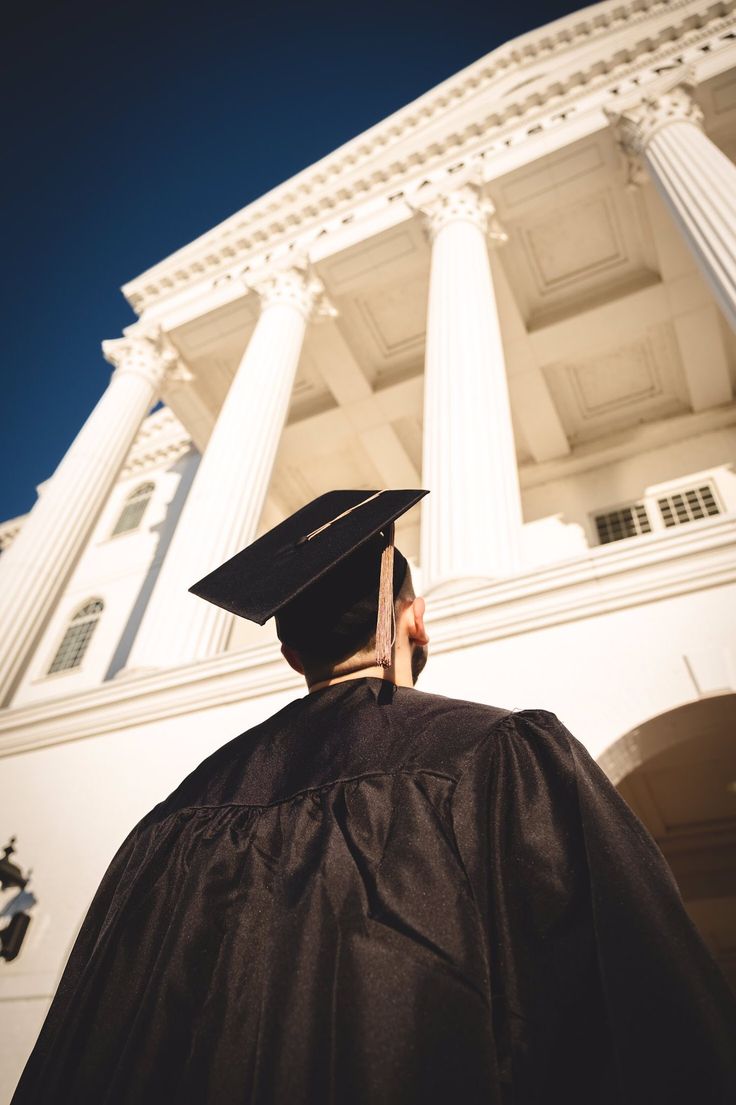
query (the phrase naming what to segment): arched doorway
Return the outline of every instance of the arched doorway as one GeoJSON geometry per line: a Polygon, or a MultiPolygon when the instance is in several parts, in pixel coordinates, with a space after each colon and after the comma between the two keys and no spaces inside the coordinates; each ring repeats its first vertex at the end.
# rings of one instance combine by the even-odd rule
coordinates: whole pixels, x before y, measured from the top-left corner
{"type": "Polygon", "coordinates": [[[724,694],[700,699],[648,720],[615,743],[598,761],[655,839],[671,867],[689,914],[736,992],[736,694],[724,694]]]}

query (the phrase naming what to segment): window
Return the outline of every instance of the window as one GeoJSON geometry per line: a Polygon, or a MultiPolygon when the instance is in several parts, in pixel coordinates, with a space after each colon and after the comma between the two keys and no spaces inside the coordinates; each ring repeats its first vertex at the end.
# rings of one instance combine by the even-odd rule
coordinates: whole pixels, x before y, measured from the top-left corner
{"type": "MultiPolygon", "coordinates": [[[[717,484],[713,482],[703,482],[690,487],[672,487],[673,482],[652,488],[641,500],[596,514],[593,518],[600,545],[611,542],[663,530],[721,514],[723,510],[717,498],[717,484]]],[[[690,478],[703,478],[707,475],[703,473],[690,478]]]]}
{"type": "Polygon", "coordinates": [[[154,490],[154,484],[150,482],[141,485],[128,496],[122,511],[112,531],[112,536],[137,529],[141,521],[154,490]]]}
{"type": "Polygon", "coordinates": [[[629,506],[604,512],[595,516],[595,523],[600,544],[616,541],[652,531],[644,503],[634,503],[629,506]]]}
{"type": "Polygon", "coordinates": [[[698,487],[692,488],[668,495],[662,498],[658,498],[657,502],[662,518],[666,527],[670,527],[721,513],[719,506],[714,497],[713,489],[709,484],[698,487]]]}
{"type": "Polygon", "coordinates": [[[66,631],[48,671],[49,674],[78,667],[81,663],[104,606],[102,600],[96,599],[88,602],[74,615],[66,631]]]}

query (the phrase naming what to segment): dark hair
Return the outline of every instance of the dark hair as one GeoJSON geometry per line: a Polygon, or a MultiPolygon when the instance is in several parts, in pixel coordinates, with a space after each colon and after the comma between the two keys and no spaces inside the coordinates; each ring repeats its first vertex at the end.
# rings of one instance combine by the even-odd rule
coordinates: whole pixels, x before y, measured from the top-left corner
{"type": "MultiPolygon", "coordinates": [[[[313,584],[278,613],[276,623],[279,639],[300,654],[306,670],[327,668],[374,646],[378,605],[378,593],[382,539],[369,542],[328,572],[322,579],[313,584]]],[[[394,554],[393,591],[395,603],[407,581],[412,582],[406,559],[396,548],[394,554]]]]}

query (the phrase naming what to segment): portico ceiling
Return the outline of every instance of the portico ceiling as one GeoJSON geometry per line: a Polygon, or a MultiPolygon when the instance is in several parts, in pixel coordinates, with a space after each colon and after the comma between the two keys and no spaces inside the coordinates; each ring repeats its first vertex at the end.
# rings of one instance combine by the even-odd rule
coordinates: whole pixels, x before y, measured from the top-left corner
{"type": "MultiPolygon", "coordinates": [[[[289,421],[295,421],[329,408],[337,403],[320,370],[320,363],[325,357],[323,329],[337,326],[370,389],[385,387],[422,371],[428,286],[429,250],[418,221],[411,221],[323,261],[316,269],[337,312],[337,321],[316,323],[307,335],[294,388],[289,421]]],[[[257,296],[246,293],[232,303],[170,332],[172,339],[194,376],[192,385],[213,417],[219,409],[254,327],[258,311],[257,296]]]]}
{"type": "MultiPolygon", "coordinates": [[[[588,136],[498,180],[488,189],[509,241],[491,250],[519,466],[567,456],[575,447],[644,423],[683,414],[730,398],[736,379],[734,348],[674,224],[651,186],[627,187],[627,167],[608,129],[588,136]],[[710,391],[703,378],[714,375],[710,391]]],[[[408,216],[371,237],[357,239],[315,265],[338,317],[309,325],[273,483],[273,493],[287,511],[334,483],[336,470],[352,486],[400,485],[421,478],[422,380],[431,251],[419,216],[408,216]]],[[[256,323],[259,299],[245,289],[232,302],[171,330],[170,336],[194,379],[166,397],[202,448],[256,323]]],[[[736,113],[723,80],[718,87],[719,127],[736,113]]],[[[703,97],[715,112],[714,92],[709,88],[703,97]]]]}

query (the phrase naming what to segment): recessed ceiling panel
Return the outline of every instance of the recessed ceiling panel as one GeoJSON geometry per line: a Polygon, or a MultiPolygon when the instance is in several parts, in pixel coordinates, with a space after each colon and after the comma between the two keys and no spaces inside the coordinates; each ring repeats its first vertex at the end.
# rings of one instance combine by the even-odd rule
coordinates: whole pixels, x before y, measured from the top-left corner
{"type": "Polygon", "coordinates": [[[336,406],[336,401],[320,374],[309,349],[305,347],[302,352],[293,388],[288,418],[289,422],[299,420],[336,406]]]}
{"type": "Polygon", "coordinates": [[[415,242],[408,228],[404,227],[396,231],[362,243],[360,247],[351,250],[324,265],[329,286],[338,294],[343,294],[358,282],[372,275],[379,269],[389,265],[393,268],[398,262],[413,254],[416,248],[415,242]]]}
{"type": "Polygon", "coordinates": [[[419,219],[411,219],[382,233],[357,243],[337,254],[320,262],[319,273],[331,295],[341,297],[363,292],[368,288],[379,286],[385,281],[408,280],[417,272],[427,267],[429,262],[429,247],[419,219]]]}
{"type": "Polygon", "coordinates": [[[341,327],[355,356],[369,379],[377,386],[384,386],[408,373],[422,370],[425,339],[428,285],[428,272],[423,272],[410,281],[397,281],[341,303],[340,316],[341,327]]]}
{"type": "Polygon", "coordinates": [[[417,472],[422,472],[422,421],[421,412],[416,416],[407,416],[398,418],[390,423],[400,443],[417,472]]]}
{"type": "Polygon", "coordinates": [[[172,332],[172,336],[185,359],[201,357],[210,350],[220,350],[225,347],[239,357],[245,348],[258,314],[258,304],[256,296],[243,296],[242,298],[181,327],[172,332]]]}
{"type": "Polygon", "coordinates": [[[618,217],[609,195],[602,195],[557,212],[524,231],[522,239],[528,263],[535,279],[538,293],[543,295],[564,285],[623,264],[627,259],[618,217]]]}
{"type": "Polygon", "coordinates": [[[510,210],[526,203],[545,203],[553,197],[555,204],[559,203],[559,197],[554,196],[554,190],[560,186],[590,175],[605,166],[599,141],[592,141],[563,152],[560,156],[549,158],[529,169],[525,169],[516,173],[505,183],[501,184],[500,189],[504,207],[510,210]]]}
{"type": "MultiPolygon", "coordinates": [[[[543,195],[536,204],[528,205],[523,216],[505,222],[510,239],[501,251],[502,262],[517,303],[530,331],[577,313],[584,307],[617,296],[657,279],[650,231],[636,197],[618,188],[610,187],[576,195],[575,181],[563,188],[557,186],[548,194],[558,199],[556,204],[547,203],[543,195]]],[[[604,174],[596,173],[594,177],[600,180],[604,174]]]]}
{"type": "Polygon", "coordinates": [[[713,81],[709,90],[712,97],[714,112],[719,115],[736,109],[736,76],[732,71],[717,80],[713,81]]]}
{"type": "Polygon", "coordinates": [[[380,353],[384,360],[389,360],[413,350],[420,349],[424,342],[426,323],[428,284],[426,279],[409,284],[395,284],[370,296],[356,299],[356,306],[380,353]]]}
{"type": "Polygon", "coordinates": [[[587,440],[626,426],[686,412],[689,408],[688,392],[674,331],[670,322],[647,328],[644,333],[600,354],[546,365],[543,372],[566,432],[571,442],[587,440]]]}

